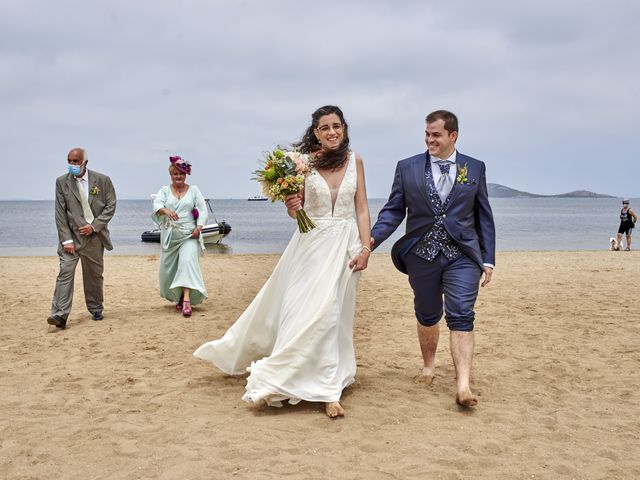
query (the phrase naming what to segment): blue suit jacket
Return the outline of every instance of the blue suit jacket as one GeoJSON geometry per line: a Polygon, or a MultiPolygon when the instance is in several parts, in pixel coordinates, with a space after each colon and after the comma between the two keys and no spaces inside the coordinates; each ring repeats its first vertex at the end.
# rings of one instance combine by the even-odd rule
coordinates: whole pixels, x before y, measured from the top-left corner
{"type": "MultiPolygon", "coordinates": [[[[436,213],[428,194],[425,179],[425,169],[430,155],[426,152],[400,161],[397,165],[391,192],[388,201],[379,213],[377,221],[372,230],[372,236],[377,247],[391,235],[407,216],[406,234],[394,244],[391,254],[395,267],[407,274],[403,258],[423,235],[432,227],[436,219],[436,213]]],[[[483,162],[457,152],[457,167],[468,166],[467,183],[454,183],[452,195],[445,211],[444,226],[449,234],[462,251],[482,268],[484,263],[495,264],[495,227],[487,192],[485,166],[483,162]]]]}

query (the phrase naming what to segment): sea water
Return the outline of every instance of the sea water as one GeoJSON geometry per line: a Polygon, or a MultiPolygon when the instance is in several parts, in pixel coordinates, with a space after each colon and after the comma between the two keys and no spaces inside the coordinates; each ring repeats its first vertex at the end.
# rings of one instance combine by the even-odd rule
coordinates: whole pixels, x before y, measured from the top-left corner
{"type": "MultiPolygon", "coordinates": [[[[498,251],[535,250],[601,250],[609,248],[609,237],[615,236],[619,225],[620,199],[612,198],[491,198],[490,202],[495,217],[498,251]]],[[[215,199],[211,201],[214,213],[209,222],[225,220],[233,230],[219,245],[207,246],[208,253],[282,253],[297,226],[295,220],[289,217],[283,204],[278,202],[231,199],[215,199]]],[[[0,256],[56,255],[58,240],[55,225],[53,201],[0,201],[0,256]]],[[[118,200],[116,213],[109,226],[114,249],[110,254],[143,255],[160,254],[160,244],[141,242],[141,233],[155,227],[150,217],[151,202],[147,200],[118,200]]],[[[373,224],[386,199],[369,199],[369,206],[373,224]]],[[[393,244],[404,232],[404,223],[377,251],[388,252],[393,244]]],[[[640,201],[632,200],[630,205],[639,211],[640,201]]]]}

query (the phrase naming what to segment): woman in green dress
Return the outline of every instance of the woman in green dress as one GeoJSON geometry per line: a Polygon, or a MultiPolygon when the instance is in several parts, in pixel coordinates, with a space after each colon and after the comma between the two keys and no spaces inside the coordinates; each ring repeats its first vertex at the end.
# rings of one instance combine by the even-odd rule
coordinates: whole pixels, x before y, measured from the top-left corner
{"type": "Polygon", "coordinates": [[[207,220],[207,213],[205,201],[198,187],[186,184],[186,175],[191,174],[191,165],[179,156],[171,156],[169,169],[172,184],[161,188],[154,198],[152,219],[160,226],[162,251],[160,261],[159,277],[160,293],[162,297],[176,303],[176,309],[186,317],[192,316],[192,306],[200,303],[208,297],[204,284],[199,263],[199,254],[204,248],[201,231],[207,220]]]}

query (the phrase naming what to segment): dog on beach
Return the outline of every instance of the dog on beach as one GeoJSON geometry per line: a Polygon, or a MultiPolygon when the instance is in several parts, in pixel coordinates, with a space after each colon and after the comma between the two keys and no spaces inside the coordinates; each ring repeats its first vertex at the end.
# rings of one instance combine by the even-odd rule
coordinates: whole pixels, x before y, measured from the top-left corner
{"type": "Polygon", "coordinates": [[[620,246],[617,243],[616,238],[612,237],[611,236],[609,241],[610,245],[610,250],[613,251],[618,251],[620,250],[620,246]]]}

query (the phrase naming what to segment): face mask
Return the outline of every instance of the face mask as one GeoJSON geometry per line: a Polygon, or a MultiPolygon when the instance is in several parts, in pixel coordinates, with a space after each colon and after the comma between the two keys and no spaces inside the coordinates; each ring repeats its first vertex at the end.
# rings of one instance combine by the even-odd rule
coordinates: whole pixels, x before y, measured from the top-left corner
{"type": "Polygon", "coordinates": [[[68,172],[73,175],[76,176],[80,175],[81,173],[81,166],[79,165],[68,165],[68,172]]]}

